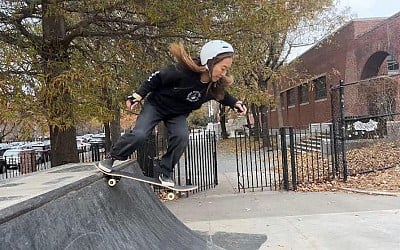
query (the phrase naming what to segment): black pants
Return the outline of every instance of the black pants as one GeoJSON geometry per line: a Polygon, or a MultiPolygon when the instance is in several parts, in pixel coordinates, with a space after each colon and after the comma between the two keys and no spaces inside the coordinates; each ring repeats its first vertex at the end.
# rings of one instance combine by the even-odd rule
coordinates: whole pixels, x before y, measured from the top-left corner
{"type": "Polygon", "coordinates": [[[110,155],[114,158],[120,160],[126,160],[138,147],[142,146],[145,141],[151,133],[155,126],[161,121],[163,121],[168,131],[168,143],[167,152],[162,156],[160,164],[161,170],[166,176],[172,176],[172,172],[175,166],[178,162],[188,143],[189,133],[188,127],[186,119],[187,115],[170,116],[164,115],[157,111],[155,107],[150,103],[146,102],[136,122],[135,126],[130,133],[126,133],[111,147],[110,155]]]}

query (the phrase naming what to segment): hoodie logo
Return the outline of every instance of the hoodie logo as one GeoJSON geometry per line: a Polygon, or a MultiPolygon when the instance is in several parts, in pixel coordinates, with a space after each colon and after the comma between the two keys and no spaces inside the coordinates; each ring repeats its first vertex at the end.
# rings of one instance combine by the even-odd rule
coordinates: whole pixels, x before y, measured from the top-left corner
{"type": "Polygon", "coordinates": [[[201,93],[198,91],[194,91],[190,92],[187,96],[186,100],[188,100],[190,102],[195,102],[199,101],[201,97],[201,93]]]}

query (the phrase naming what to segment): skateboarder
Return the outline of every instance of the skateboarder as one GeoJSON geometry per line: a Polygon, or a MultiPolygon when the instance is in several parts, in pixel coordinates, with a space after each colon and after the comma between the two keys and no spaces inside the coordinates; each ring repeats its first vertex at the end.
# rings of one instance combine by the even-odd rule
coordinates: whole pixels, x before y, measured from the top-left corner
{"type": "Polygon", "coordinates": [[[143,108],[137,119],[136,124],[130,133],[125,133],[112,147],[108,156],[103,160],[99,162],[99,168],[106,172],[111,172],[115,160],[126,160],[147,138],[153,129],[162,120],[168,131],[167,151],[162,157],[160,163],[161,172],[159,179],[163,185],[174,186],[172,175],[173,169],[183,153],[188,143],[189,131],[186,119],[192,111],[200,108],[203,103],[213,99],[224,105],[235,109],[242,116],[248,111],[242,102],[225,91],[225,87],[230,86],[234,79],[226,74],[231,67],[234,53],[232,45],[222,40],[213,40],[206,43],[201,49],[199,58],[194,59],[189,56],[181,43],[170,44],[170,52],[174,55],[178,62],[153,73],[132,95],[127,98],[126,104],[128,109],[132,109],[145,98],[143,108]]]}

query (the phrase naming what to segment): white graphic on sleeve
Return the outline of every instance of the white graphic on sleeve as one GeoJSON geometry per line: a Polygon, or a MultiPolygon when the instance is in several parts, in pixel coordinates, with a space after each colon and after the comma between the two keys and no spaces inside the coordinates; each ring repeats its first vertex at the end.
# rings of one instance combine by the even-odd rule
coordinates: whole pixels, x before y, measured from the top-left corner
{"type": "Polygon", "coordinates": [[[191,91],[187,96],[186,100],[188,100],[190,102],[195,102],[199,101],[201,97],[201,93],[198,91],[191,91]]]}
{"type": "Polygon", "coordinates": [[[151,77],[153,77],[159,73],[161,71],[157,71],[153,73],[152,72],[151,76],[148,76],[150,77],[146,80],[149,81],[153,78],[151,77]]]}

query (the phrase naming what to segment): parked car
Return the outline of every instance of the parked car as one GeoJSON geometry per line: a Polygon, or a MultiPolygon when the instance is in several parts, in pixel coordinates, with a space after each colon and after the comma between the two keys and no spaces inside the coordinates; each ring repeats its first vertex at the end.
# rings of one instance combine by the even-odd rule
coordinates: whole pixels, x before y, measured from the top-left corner
{"type": "Polygon", "coordinates": [[[96,134],[91,137],[88,142],[92,144],[95,143],[104,143],[105,141],[105,134],[103,133],[99,133],[101,134],[96,134]]]}
{"type": "Polygon", "coordinates": [[[85,140],[85,142],[88,142],[93,135],[94,134],[84,134],[86,135],[78,136],[79,137],[85,140]]]}
{"type": "Polygon", "coordinates": [[[34,157],[35,163],[37,162],[37,157],[35,151],[32,149],[27,149],[16,148],[12,149],[9,149],[4,152],[3,157],[6,163],[6,167],[9,168],[20,168],[22,161],[32,159],[28,157],[34,157]]]}
{"type": "Polygon", "coordinates": [[[4,152],[3,157],[6,163],[7,168],[18,168],[20,165],[20,154],[23,149],[15,148],[11,149],[9,149],[4,152]]]}
{"type": "Polygon", "coordinates": [[[7,168],[5,159],[3,157],[4,152],[9,149],[10,149],[10,146],[7,144],[2,144],[4,143],[0,144],[0,174],[5,173],[7,168]]]}
{"type": "Polygon", "coordinates": [[[6,145],[2,145],[0,148],[0,156],[2,157],[5,151],[11,148],[11,147],[6,145]]]}
{"type": "Polygon", "coordinates": [[[5,159],[1,158],[0,159],[0,174],[5,173],[7,169],[7,167],[5,159]]]}
{"type": "Polygon", "coordinates": [[[49,161],[50,159],[50,141],[42,141],[44,142],[40,142],[32,143],[31,146],[36,152],[36,162],[39,163],[44,163],[49,161]]]}
{"type": "Polygon", "coordinates": [[[103,133],[99,133],[101,134],[96,134],[92,136],[88,142],[91,144],[91,149],[95,149],[104,150],[105,144],[105,134],[103,133]]]}
{"type": "Polygon", "coordinates": [[[76,138],[78,152],[86,152],[90,150],[91,146],[91,144],[86,142],[85,139],[78,137],[77,136],[77,140],[76,138]]]}

